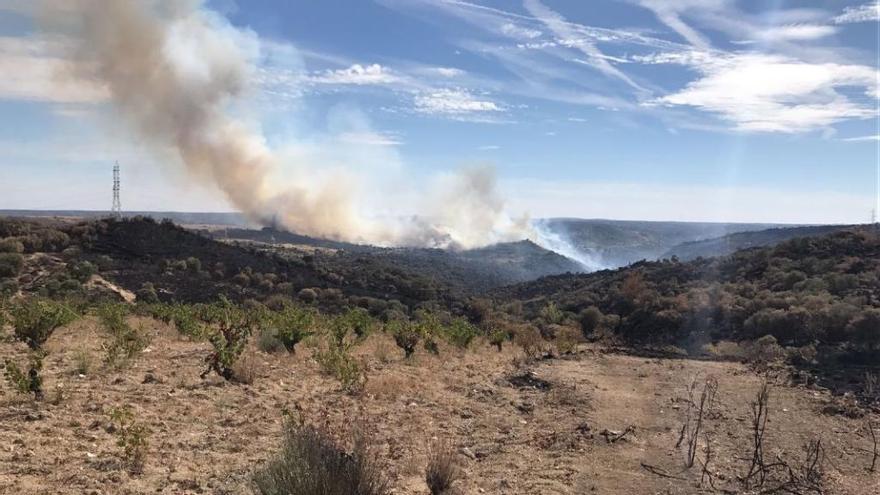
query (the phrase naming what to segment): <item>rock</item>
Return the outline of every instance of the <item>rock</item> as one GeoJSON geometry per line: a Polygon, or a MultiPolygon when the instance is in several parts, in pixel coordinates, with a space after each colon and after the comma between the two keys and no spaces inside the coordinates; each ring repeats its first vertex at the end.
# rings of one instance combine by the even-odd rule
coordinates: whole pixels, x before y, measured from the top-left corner
{"type": "Polygon", "coordinates": [[[476,454],[469,448],[468,447],[464,447],[460,450],[461,454],[462,454],[469,458],[473,460],[476,460],[477,458],[476,454]]]}

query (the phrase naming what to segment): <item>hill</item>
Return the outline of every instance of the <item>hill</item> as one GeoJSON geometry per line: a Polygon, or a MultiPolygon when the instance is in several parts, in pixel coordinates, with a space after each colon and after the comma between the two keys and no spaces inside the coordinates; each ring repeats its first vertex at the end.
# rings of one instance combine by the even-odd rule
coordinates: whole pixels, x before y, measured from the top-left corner
{"type": "Polygon", "coordinates": [[[719,340],[750,340],[769,335],[783,346],[830,345],[843,344],[856,353],[866,351],[865,358],[880,348],[880,237],[871,229],[855,229],[822,236],[792,239],[776,246],[739,251],[729,256],[689,261],[668,260],[636,263],[625,268],[588,274],[552,276],[496,290],[492,294],[497,304],[519,300],[527,319],[539,322],[547,319],[549,303],[561,311],[553,319],[579,319],[587,331],[606,331],[628,342],[648,342],[674,344],[698,350],[700,345],[719,340]]]}
{"type": "Polygon", "coordinates": [[[287,232],[265,228],[260,230],[242,229],[227,229],[204,233],[214,238],[229,241],[255,241],[261,243],[264,249],[301,255],[306,252],[320,264],[327,266],[331,270],[340,270],[349,274],[356,273],[364,264],[379,263],[425,277],[464,295],[474,295],[493,288],[534,279],[548,275],[584,271],[584,267],[575,261],[541,247],[530,241],[503,243],[470,250],[454,250],[423,248],[385,248],[318,239],[287,232]]]}
{"type": "Polygon", "coordinates": [[[668,250],[677,245],[686,242],[718,237],[731,233],[766,229],[772,225],[762,224],[631,221],[587,219],[553,218],[536,221],[536,225],[557,235],[596,266],[611,268],[623,266],[642,260],[652,260],[661,258],[668,250]]]}
{"type": "Polygon", "coordinates": [[[739,250],[756,247],[772,246],[791,239],[821,235],[852,228],[857,226],[830,225],[823,226],[787,227],[734,233],[715,238],[686,242],[673,247],[663,254],[662,258],[670,258],[674,256],[682,260],[691,260],[700,257],[709,257],[727,255],[739,250]]]}

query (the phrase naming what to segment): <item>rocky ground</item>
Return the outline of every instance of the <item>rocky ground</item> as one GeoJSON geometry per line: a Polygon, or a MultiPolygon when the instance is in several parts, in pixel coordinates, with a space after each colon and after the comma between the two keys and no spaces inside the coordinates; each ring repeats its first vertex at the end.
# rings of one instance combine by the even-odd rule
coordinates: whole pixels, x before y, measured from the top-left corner
{"type": "MultiPolygon", "coordinates": [[[[750,405],[762,382],[755,372],[738,363],[644,358],[605,352],[600,346],[584,345],[572,356],[528,362],[517,348],[507,345],[501,353],[479,340],[468,352],[441,346],[439,357],[420,351],[407,361],[391,339],[381,334],[372,335],[354,351],[367,368],[368,379],[361,395],[344,394],[336,380],[323,374],[305,344],[295,355],[262,353],[251,347],[244,358],[253,383],[232,385],[215,376],[200,377],[209,345],[186,340],[171,328],[150,319],[133,318],[152,338],[145,352],[124,369],[111,369],[102,364],[104,332],[88,317],[59,330],[49,339],[43,373],[46,396],[40,403],[14,392],[5,382],[0,387],[0,493],[19,494],[251,493],[251,473],[276,450],[280,437],[283,410],[296,411],[347,443],[354,431],[366,432],[397,494],[427,494],[424,472],[429,447],[441,441],[456,450],[464,475],[456,487],[460,493],[546,494],[603,493],[656,494],[744,492],[737,478],[748,470],[751,448],[750,405]],[[696,465],[686,470],[684,448],[675,448],[688,407],[688,386],[696,380],[696,397],[709,376],[718,381],[716,401],[702,423],[711,447],[710,469],[716,491],[702,474],[705,438],[701,435],[696,465]],[[149,446],[143,473],[133,475],[122,464],[110,412],[121,405],[130,405],[137,421],[149,427],[149,446]]],[[[880,473],[870,473],[872,442],[867,427],[870,417],[854,418],[822,412],[842,400],[819,388],[791,384],[786,372],[772,376],[764,458],[797,467],[810,440],[820,440],[824,458],[819,467],[824,493],[880,494],[880,473]]],[[[7,337],[0,344],[0,359],[24,360],[27,348],[7,337]]]]}

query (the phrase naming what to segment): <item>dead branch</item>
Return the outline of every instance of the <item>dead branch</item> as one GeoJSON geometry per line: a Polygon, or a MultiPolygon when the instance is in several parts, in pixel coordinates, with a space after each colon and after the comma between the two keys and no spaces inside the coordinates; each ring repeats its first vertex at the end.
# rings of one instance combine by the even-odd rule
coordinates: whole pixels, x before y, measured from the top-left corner
{"type": "Polygon", "coordinates": [[[655,475],[665,478],[678,480],[685,481],[685,478],[670,474],[664,470],[660,468],[641,462],[641,467],[647,471],[655,475]]]}
{"type": "Polygon", "coordinates": [[[880,458],[880,451],[878,451],[878,441],[873,423],[869,418],[868,423],[868,429],[871,435],[873,443],[873,453],[871,465],[869,469],[870,472],[876,472],[878,458],[880,458]]]}
{"type": "Polygon", "coordinates": [[[754,401],[751,403],[752,417],[752,454],[750,467],[748,473],[744,479],[747,485],[752,483],[755,478],[757,478],[756,486],[763,486],[766,479],[768,468],[764,460],[764,447],[763,443],[769,411],[768,407],[769,397],[769,382],[765,379],[762,383],[754,401]]]}

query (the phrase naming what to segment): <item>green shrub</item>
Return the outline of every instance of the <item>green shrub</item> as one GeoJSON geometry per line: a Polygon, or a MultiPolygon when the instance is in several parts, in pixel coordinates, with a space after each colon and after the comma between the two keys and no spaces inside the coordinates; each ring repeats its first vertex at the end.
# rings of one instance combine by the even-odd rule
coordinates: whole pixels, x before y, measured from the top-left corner
{"type": "Polygon", "coordinates": [[[134,413],[130,407],[125,406],[112,409],[110,415],[110,420],[114,427],[114,433],[117,438],[117,446],[121,448],[120,457],[130,472],[137,474],[143,472],[149,445],[148,439],[150,431],[143,423],[137,421],[134,413]]]}
{"type": "Polygon", "coordinates": [[[15,336],[34,350],[39,349],[56,329],[75,320],[78,316],[71,309],[64,305],[47,299],[31,298],[19,302],[13,305],[10,310],[13,323],[15,336]]]}
{"type": "Polygon", "coordinates": [[[30,353],[29,360],[29,367],[27,373],[23,372],[14,361],[6,361],[4,368],[4,373],[9,384],[17,393],[24,394],[33,394],[36,400],[40,400],[43,398],[42,379],[39,373],[42,369],[42,361],[45,354],[41,351],[35,351],[30,353]]]}
{"type": "Polygon", "coordinates": [[[585,337],[593,333],[600,324],[601,324],[604,317],[601,311],[594,306],[590,306],[579,313],[579,321],[583,333],[585,337]]]}
{"type": "Polygon", "coordinates": [[[72,277],[82,283],[86,282],[91,276],[97,273],[97,267],[93,264],[87,261],[81,261],[76,263],[69,268],[69,271],[72,277]]]}
{"type": "Polygon", "coordinates": [[[347,345],[338,346],[334,342],[330,342],[327,349],[318,351],[315,356],[316,360],[326,374],[333,376],[340,382],[344,391],[351,393],[359,391],[363,384],[364,376],[360,366],[355,359],[351,356],[347,345]]]}
{"type": "Polygon", "coordinates": [[[17,277],[21,271],[24,265],[24,258],[21,254],[5,252],[0,252],[0,278],[8,278],[17,277]]]}
{"type": "Polygon", "coordinates": [[[389,493],[388,483],[376,463],[376,456],[370,452],[363,438],[356,438],[354,451],[349,453],[340,448],[327,433],[289,418],[284,424],[282,448],[253,476],[257,492],[261,495],[384,495],[389,493]]]}
{"type": "Polygon", "coordinates": [[[19,253],[19,254],[24,252],[24,246],[20,240],[12,238],[6,238],[4,239],[0,239],[0,253],[19,253]]]}
{"type": "Polygon", "coordinates": [[[553,302],[550,302],[542,308],[540,312],[541,318],[548,324],[561,324],[565,317],[563,312],[558,309],[557,305],[553,302]]]}
{"type": "Polygon", "coordinates": [[[450,322],[450,324],[444,327],[444,332],[449,342],[457,347],[464,349],[468,347],[475,337],[479,336],[479,330],[473,325],[463,318],[456,318],[450,322]]]}
{"type": "Polygon", "coordinates": [[[503,344],[506,340],[509,340],[510,336],[508,332],[504,330],[499,328],[495,328],[490,332],[488,337],[490,344],[495,346],[500,353],[501,353],[503,344]]]}
{"type": "Polygon", "coordinates": [[[313,333],[312,329],[315,323],[315,316],[313,312],[290,306],[288,306],[281,311],[275,314],[273,320],[275,324],[275,336],[290,353],[295,352],[295,346],[304,339],[313,333]]]}
{"type": "Polygon", "coordinates": [[[397,346],[403,349],[406,358],[410,358],[414,352],[419,341],[422,336],[422,332],[418,325],[408,321],[395,320],[387,324],[386,327],[394,339],[397,346]]]}
{"type": "Polygon", "coordinates": [[[19,290],[19,285],[16,279],[7,279],[5,280],[0,280],[0,297],[8,297],[16,294],[19,290]]]}
{"type": "Polygon", "coordinates": [[[125,321],[129,311],[128,305],[121,303],[108,303],[99,307],[97,311],[99,319],[111,338],[110,342],[104,345],[105,354],[105,361],[108,365],[116,367],[123,366],[139,355],[143,349],[147,347],[149,340],[142,329],[134,329],[125,321]]]}
{"type": "Polygon", "coordinates": [[[246,313],[224,298],[220,303],[212,305],[207,312],[208,320],[219,326],[207,336],[214,350],[206,357],[207,368],[202,374],[203,379],[211,370],[215,372],[226,380],[231,381],[235,379],[235,373],[234,366],[243,351],[251,331],[252,322],[246,313]]]}
{"type": "Polygon", "coordinates": [[[139,290],[136,291],[136,296],[139,303],[151,304],[155,304],[159,303],[159,300],[157,292],[154,286],[151,282],[144,282],[139,290]]]}

